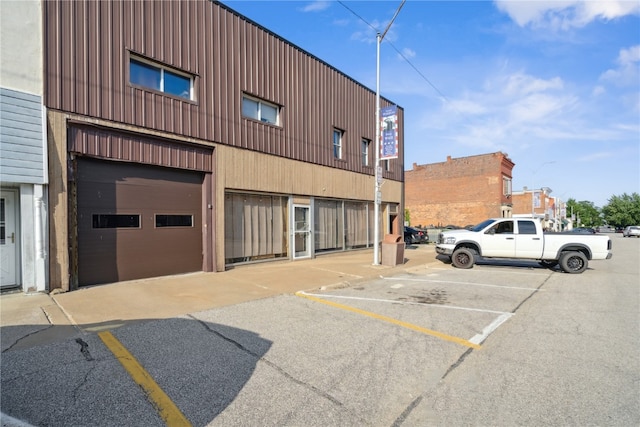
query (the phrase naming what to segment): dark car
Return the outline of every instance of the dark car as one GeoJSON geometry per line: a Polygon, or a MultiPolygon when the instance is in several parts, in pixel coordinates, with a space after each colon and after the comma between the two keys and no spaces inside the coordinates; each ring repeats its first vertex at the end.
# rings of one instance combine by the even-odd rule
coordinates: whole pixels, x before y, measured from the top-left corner
{"type": "Polygon", "coordinates": [[[583,227],[582,227],[573,228],[573,229],[569,231],[573,233],[584,234],[595,234],[596,232],[593,228],[583,227]]]}
{"type": "Polygon", "coordinates": [[[426,231],[404,226],[404,240],[406,245],[415,244],[428,243],[429,239],[428,235],[426,231]]]}

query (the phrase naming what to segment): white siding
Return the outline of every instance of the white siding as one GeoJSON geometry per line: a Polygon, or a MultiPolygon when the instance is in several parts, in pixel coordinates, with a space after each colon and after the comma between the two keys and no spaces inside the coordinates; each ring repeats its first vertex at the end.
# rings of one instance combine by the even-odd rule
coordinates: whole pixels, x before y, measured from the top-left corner
{"type": "Polygon", "coordinates": [[[45,170],[45,157],[44,152],[42,101],[41,97],[0,87],[0,182],[41,184],[46,183],[45,170]]]}

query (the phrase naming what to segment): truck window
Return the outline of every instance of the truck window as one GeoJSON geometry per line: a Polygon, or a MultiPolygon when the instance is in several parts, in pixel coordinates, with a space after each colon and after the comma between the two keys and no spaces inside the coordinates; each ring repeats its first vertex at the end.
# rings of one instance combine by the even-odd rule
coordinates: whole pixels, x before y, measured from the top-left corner
{"type": "Polygon", "coordinates": [[[492,227],[490,231],[493,230],[494,234],[512,234],[513,232],[513,222],[511,221],[505,221],[497,224],[492,227]]]}
{"type": "Polygon", "coordinates": [[[533,221],[518,221],[518,228],[519,234],[531,234],[535,235],[536,233],[536,229],[535,225],[533,221]]]}

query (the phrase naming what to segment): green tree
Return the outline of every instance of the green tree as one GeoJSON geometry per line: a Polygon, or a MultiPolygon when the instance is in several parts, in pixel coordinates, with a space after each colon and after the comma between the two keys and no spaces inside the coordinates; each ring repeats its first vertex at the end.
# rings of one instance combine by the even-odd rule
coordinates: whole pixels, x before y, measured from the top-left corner
{"type": "Polygon", "coordinates": [[[404,218],[405,224],[411,224],[410,221],[410,214],[409,209],[406,209],[405,207],[404,218]]]}
{"type": "Polygon", "coordinates": [[[587,201],[581,201],[579,202],[574,199],[570,198],[566,203],[567,216],[570,217],[572,214],[575,219],[574,226],[578,226],[595,227],[603,224],[600,209],[593,204],[593,202],[587,201]]]}
{"type": "Polygon", "coordinates": [[[624,193],[619,196],[612,196],[609,200],[607,205],[603,207],[602,211],[604,219],[610,225],[618,227],[623,227],[631,225],[636,225],[640,224],[640,196],[637,192],[630,195],[624,193]]]}

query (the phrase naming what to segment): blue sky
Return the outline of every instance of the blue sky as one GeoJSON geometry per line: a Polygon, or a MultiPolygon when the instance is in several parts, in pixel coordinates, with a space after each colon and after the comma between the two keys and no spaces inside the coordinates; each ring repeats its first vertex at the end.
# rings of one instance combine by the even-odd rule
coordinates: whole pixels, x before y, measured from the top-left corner
{"type": "MultiPolygon", "coordinates": [[[[613,195],[640,193],[640,1],[535,0],[531,1],[431,1],[407,0],[381,45],[380,66],[380,93],[405,109],[405,169],[411,169],[413,163],[424,164],[446,161],[447,156],[461,157],[504,151],[516,165],[513,171],[513,189],[550,187],[554,197],[590,201],[602,208],[613,195]]],[[[374,91],[376,86],[376,29],[383,32],[402,1],[227,1],[223,3],[333,66],[374,91]]]]}

